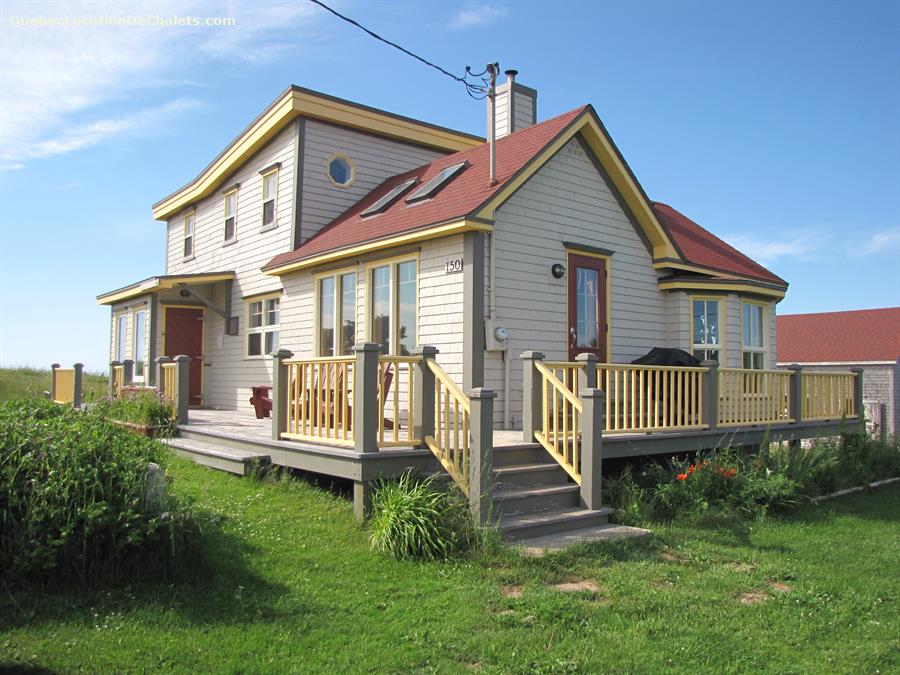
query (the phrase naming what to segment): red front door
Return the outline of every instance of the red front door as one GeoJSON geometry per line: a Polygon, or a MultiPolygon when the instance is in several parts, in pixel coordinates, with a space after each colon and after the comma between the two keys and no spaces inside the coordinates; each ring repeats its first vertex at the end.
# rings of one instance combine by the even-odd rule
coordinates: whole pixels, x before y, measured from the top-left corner
{"type": "Polygon", "coordinates": [[[176,307],[167,307],[165,311],[165,356],[174,357],[178,355],[186,355],[191,357],[189,384],[189,397],[190,405],[202,405],[203,336],[204,314],[203,309],[176,307]]]}
{"type": "Polygon", "coordinates": [[[574,360],[577,355],[583,353],[594,353],[602,364],[607,361],[607,336],[608,332],[606,291],[607,277],[606,263],[604,259],[574,254],[568,254],[568,332],[569,360],[574,360]]]}

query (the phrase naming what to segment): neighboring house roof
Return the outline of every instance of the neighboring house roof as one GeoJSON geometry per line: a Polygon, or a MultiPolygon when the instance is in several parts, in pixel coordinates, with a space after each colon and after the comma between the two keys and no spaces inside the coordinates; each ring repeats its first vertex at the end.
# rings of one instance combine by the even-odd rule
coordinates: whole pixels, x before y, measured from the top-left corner
{"type": "Polygon", "coordinates": [[[319,92],[293,85],[284,92],[244,130],[193,180],[153,205],[153,218],[164,221],[198,200],[208,196],[233,172],[294,119],[301,116],[333,123],[450,152],[483,144],[483,138],[348,101],[319,92]]]}
{"type": "Polygon", "coordinates": [[[747,277],[786,286],[787,282],[716,236],[666,203],[653,202],[653,207],[660,219],[671,235],[686,261],[707,269],[741,277],[747,277]]]}
{"type": "Polygon", "coordinates": [[[782,363],[824,363],[845,362],[854,363],[880,361],[896,362],[900,356],[900,307],[878,309],[787,315],[777,316],[777,362],[782,363]]]}

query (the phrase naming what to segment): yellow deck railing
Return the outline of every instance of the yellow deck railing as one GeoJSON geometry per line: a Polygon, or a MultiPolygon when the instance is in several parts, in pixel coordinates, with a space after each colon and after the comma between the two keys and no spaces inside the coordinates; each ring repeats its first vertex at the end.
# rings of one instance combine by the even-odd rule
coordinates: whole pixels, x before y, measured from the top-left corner
{"type": "Polygon", "coordinates": [[[569,364],[554,362],[547,364],[538,361],[534,364],[540,376],[541,410],[540,430],[535,431],[535,437],[568,474],[581,485],[580,420],[583,409],[580,399],[572,392],[577,386],[577,369],[580,364],[569,364]]]}
{"type": "Polygon", "coordinates": [[[433,359],[428,359],[428,366],[435,377],[435,387],[434,436],[426,436],[425,443],[464,492],[469,495],[470,423],[471,408],[469,399],[433,359]]]}
{"type": "Polygon", "coordinates": [[[626,364],[597,364],[597,386],[605,391],[606,432],[636,432],[665,431],[706,428],[703,417],[703,377],[708,369],[699,367],[653,366],[626,364]]]}
{"type": "Polygon", "coordinates": [[[74,368],[70,369],[55,368],[52,375],[55,379],[53,386],[54,396],[54,402],[64,404],[73,403],[74,399],[75,379],[75,372],[74,368]]]}
{"type": "Polygon", "coordinates": [[[803,372],[801,400],[804,420],[820,420],[848,418],[857,416],[860,412],[856,410],[854,393],[856,373],[842,372],[803,372]]]}
{"type": "Polygon", "coordinates": [[[727,427],[731,426],[783,423],[793,422],[790,410],[790,385],[791,371],[779,370],[719,369],[718,396],[718,425],[727,427]]]}
{"type": "Polygon", "coordinates": [[[415,413],[414,386],[415,370],[421,357],[395,356],[380,356],[378,368],[378,405],[381,412],[378,417],[378,447],[416,446],[421,444],[420,440],[414,438],[412,422],[415,413]]]}
{"type": "Polygon", "coordinates": [[[160,369],[160,376],[161,380],[159,384],[160,391],[164,398],[174,405],[176,401],[177,395],[176,375],[177,371],[177,363],[163,363],[160,369]]]}
{"type": "Polygon", "coordinates": [[[282,436],[288,439],[352,446],[354,441],[352,425],[352,398],[355,363],[355,357],[326,357],[322,358],[289,360],[284,362],[288,369],[288,405],[286,431],[282,436]]]}
{"type": "Polygon", "coordinates": [[[117,365],[113,367],[113,394],[115,398],[121,398],[122,391],[125,385],[125,365],[117,365]]]}

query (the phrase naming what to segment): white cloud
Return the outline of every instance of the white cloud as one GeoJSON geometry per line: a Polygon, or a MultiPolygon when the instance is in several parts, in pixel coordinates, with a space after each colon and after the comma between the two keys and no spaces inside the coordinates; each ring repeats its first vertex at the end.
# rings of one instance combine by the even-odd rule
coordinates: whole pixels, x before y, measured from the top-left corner
{"type": "Polygon", "coordinates": [[[876,232],[870,236],[863,246],[854,251],[854,255],[861,256],[874,254],[894,249],[900,249],[900,227],[895,229],[876,232]]]}
{"type": "Polygon", "coordinates": [[[738,234],[722,237],[729,243],[743,253],[762,264],[769,264],[784,258],[792,258],[805,261],[821,259],[823,250],[832,242],[833,236],[820,230],[812,229],[802,230],[786,231],[763,238],[755,235],[738,234]]]}
{"type": "Polygon", "coordinates": [[[306,2],[242,3],[219,0],[179,2],[4,2],[0,8],[0,166],[6,171],[23,168],[28,161],[76,151],[133,131],[160,118],[171,119],[197,102],[184,95],[184,88],[199,89],[204,83],[204,74],[220,67],[246,68],[266,64],[303,40],[304,31],[316,17],[316,7],[306,2]],[[108,25],[71,25],[75,20],[102,18],[120,21],[128,17],[170,18],[174,16],[204,19],[216,17],[235,18],[234,26],[108,25]],[[68,19],[70,25],[21,25],[22,18],[33,19],[68,19]]]}
{"type": "Polygon", "coordinates": [[[458,12],[451,22],[451,26],[455,28],[461,28],[480,27],[488,25],[498,20],[506,17],[509,13],[508,9],[502,5],[490,3],[469,3],[458,12]]]}

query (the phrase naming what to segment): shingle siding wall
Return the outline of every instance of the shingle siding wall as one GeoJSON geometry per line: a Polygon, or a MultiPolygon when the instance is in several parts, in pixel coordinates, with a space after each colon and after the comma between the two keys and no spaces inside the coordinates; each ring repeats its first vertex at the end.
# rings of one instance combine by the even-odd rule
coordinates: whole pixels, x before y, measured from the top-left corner
{"type": "MultiPolygon", "coordinates": [[[[610,262],[612,361],[627,362],[645,353],[653,346],[667,345],[669,338],[666,296],[657,288],[657,278],[650,255],[603,179],[577,140],[572,140],[497,211],[495,224],[497,325],[508,327],[511,383],[510,410],[513,427],[520,427],[522,408],[522,363],[518,356],[527,349],[545,352],[548,359],[567,358],[567,278],[555,280],[550,273],[552,263],[567,263],[563,241],[578,242],[615,251],[610,262]]],[[[487,353],[485,386],[497,391],[495,426],[502,422],[503,398],[503,362],[501,354],[487,353]]]]}
{"type": "Polygon", "coordinates": [[[441,151],[424,148],[356,131],[314,120],[306,120],[302,153],[304,162],[301,211],[301,235],[304,242],[388,178],[423,165],[444,155],[441,151]],[[327,164],[335,154],[346,154],[355,166],[356,178],[349,188],[336,187],[327,177],[327,164]]]}

